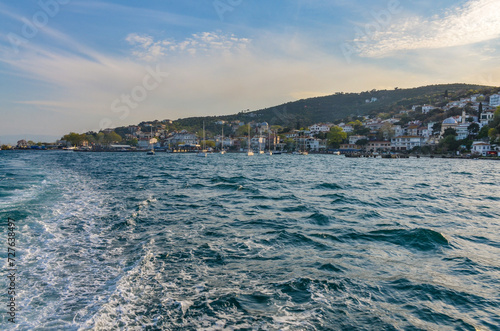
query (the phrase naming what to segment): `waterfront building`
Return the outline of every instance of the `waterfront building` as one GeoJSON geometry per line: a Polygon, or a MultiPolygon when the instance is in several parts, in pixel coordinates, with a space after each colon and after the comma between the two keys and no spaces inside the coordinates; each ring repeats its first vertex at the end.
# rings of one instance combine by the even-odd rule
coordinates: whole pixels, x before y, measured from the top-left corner
{"type": "Polygon", "coordinates": [[[472,153],[477,154],[484,156],[488,155],[488,151],[489,153],[491,150],[491,145],[488,143],[481,141],[476,141],[475,143],[474,141],[471,149],[472,153]]]}
{"type": "Polygon", "coordinates": [[[398,136],[400,137],[395,137],[391,139],[391,149],[394,150],[399,151],[410,150],[414,148],[415,147],[421,147],[423,144],[423,138],[419,136],[398,136]]]}

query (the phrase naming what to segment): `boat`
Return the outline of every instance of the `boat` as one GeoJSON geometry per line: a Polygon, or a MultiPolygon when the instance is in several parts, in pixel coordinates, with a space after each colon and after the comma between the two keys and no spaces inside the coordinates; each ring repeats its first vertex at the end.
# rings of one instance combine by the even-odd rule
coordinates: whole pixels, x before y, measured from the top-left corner
{"type": "Polygon", "coordinates": [[[208,153],[206,149],[205,132],[205,124],[203,121],[203,150],[197,153],[197,157],[207,157],[208,155],[208,153]]]}
{"type": "Polygon", "coordinates": [[[146,153],[148,155],[155,155],[154,146],[155,143],[157,143],[157,139],[152,137],[153,135],[152,126],[151,127],[151,136],[152,138],[150,139],[149,143],[151,147],[151,150],[146,153]]]}
{"type": "Polygon", "coordinates": [[[271,131],[269,128],[268,133],[268,152],[265,154],[271,156],[273,155],[273,152],[271,150],[271,131]]]}
{"type": "Polygon", "coordinates": [[[263,150],[262,149],[261,141],[262,137],[262,128],[260,128],[259,131],[259,154],[265,154],[265,151],[263,150]]]}
{"type": "Polygon", "coordinates": [[[254,154],[254,153],[251,149],[250,131],[250,122],[248,125],[248,141],[247,156],[253,156],[254,154]]]}
{"type": "Polygon", "coordinates": [[[222,130],[221,145],[221,149],[220,154],[222,155],[226,154],[226,151],[224,149],[224,132],[223,128],[224,124],[222,124],[222,130]]]}
{"type": "Polygon", "coordinates": [[[304,146],[303,150],[294,151],[292,154],[295,155],[307,155],[309,154],[306,150],[305,138],[303,138],[304,142],[304,146]]]}

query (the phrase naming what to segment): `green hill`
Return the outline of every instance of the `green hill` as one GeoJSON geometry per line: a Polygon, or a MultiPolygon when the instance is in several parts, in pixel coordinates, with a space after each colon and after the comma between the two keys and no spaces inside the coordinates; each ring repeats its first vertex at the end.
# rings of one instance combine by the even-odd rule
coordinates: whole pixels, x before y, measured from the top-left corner
{"type": "MultiPolygon", "coordinates": [[[[226,120],[240,120],[245,122],[252,121],[267,122],[272,125],[293,126],[299,125],[304,126],[320,122],[334,122],[352,116],[376,115],[380,113],[409,108],[413,105],[430,104],[438,104],[445,101],[445,92],[451,100],[477,93],[494,93],[499,88],[478,85],[462,84],[441,84],[407,89],[381,90],[375,90],[358,93],[337,93],[332,95],[299,100],[268,108],[253,111],[241,112],[234,115],[217,117],[226,120]],[[372,98],[377,100],[371,103],[372,98]]],[[[188,121],[194,119],[185,119],[180,121],[188,121]]]]}

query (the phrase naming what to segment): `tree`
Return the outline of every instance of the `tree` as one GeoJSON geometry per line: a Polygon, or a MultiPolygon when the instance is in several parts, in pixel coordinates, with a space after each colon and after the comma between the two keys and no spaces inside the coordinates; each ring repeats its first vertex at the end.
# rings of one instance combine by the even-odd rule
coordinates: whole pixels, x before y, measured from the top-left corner
{"type": "Polygon", "coordinates": [[[479,139],[487,138],[490,128],[487,124],[480,129],[478,134],[477,137],[479,139]]]}
{"type": "Polygon", "coordinates": [[[314,136],[318,139],[326,139],[327,134],[324,133],[324,132],[320,132],[314,136]]]}
{"type": "Polygon", "coordinates": [[[118,143],[122,141],[122,140],[121,136],[117,134],[117,133],[113,131],[108,134],[105,134],[104,139],[104,143],[107,144],[118,143]]]}
{"type": "Polygon", "coordinates": [[[434,124],[432,128],[432,134],[435,135],[440,133],[442,128],[442,123],[440,122],[438,122],[434,124]]]}
{"type": "Polygon", "coordinates": [[[448,128],[444,130],[443,137],[452,136],[454,137],[457,136],[457,133],[455,129],[451,128],[448,128]]]}
{"type": "Polygon", "coordinates": [[[361,140],[357,140],[356,145],[358,145],[363,147],[367,145],[368,143],[368,139],[359,139],[361,140]]]}
{"type": "Polygon", "coordinates": [[[388,122],[385,122],[381,127],[379,131],[381,134],[381,136],[379,136],[379,139],[390,139],[393,137],[394,137],[395,132],[394,128],[392,124],[388,122]]]}
{"type": "Polygon", "coordinates": [[[128,140],[127,139],[126,143],[131,146],[137,146],[138,144],[138,139],[136,138],[132,138],[128,140]]]}
{"type": "Polygon", "coordinates": [[[286,149],[289,150],[293,148],[295,142],[294,141],[292,138],[287,138],[283,140],[286,145],[286,149]]]}
{"type": "Polygon", "coordinates": [[[247,136],[248,134],[248,126],[239,126],[236,131],[236,136],[247,136]]]}
{"type": "Polygon", "coordinates": [[[444,152],[449,151],[456,151],[460,147],[461,143],[455,139],[455,136],[450,134],[450,135],[445,136],[440,142],[440,146],[444,152]]]}
{"type": "Polygon", "coordinates": [[[468,128],[469,135],[474,137],[477,136],[478,133],[480,129],[480,127],[478,123],[471,123],[468,128]]]}
{"type": "Polygon", "coordinates": [[[83,133],[82,135],[72,132],[62,137],[62,140],[64,140],[71,144],[73,146],[78,146],[82,144],[85,139],[85,135],[83,133]]]}
{"type": "Polygon", "coordinates": [[[488,132],[488,137],[492,140],[490,141],[494,141],[497,137],[497,136],[499,133],[497,129],[495,128],[490,128],[488,132]]]}
{"type": "Polygon", "coordinates": [[[203,141],[201,142],[202,146],[205,142],[205,145],[204,146],[212,148],[215,148],[216,144],[215,145],[215,141],[211,140],[205,140],[207,141],[203,141]]]}
{"type": "Polygon", "coordinates": [[[347,133],[343,131],[340,127],[336,126],[332,126],[327,136],[327,144],[332,147],[334,148],[338,148],[341,142],[347,138],[347,133]]]}

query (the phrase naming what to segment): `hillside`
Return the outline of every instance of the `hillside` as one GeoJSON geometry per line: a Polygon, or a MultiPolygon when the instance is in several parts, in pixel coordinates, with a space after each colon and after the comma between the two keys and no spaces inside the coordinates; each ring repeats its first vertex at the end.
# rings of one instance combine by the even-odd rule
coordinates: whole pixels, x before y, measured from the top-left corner
{"type": "MultiPolygon", "coordinates": [[[[352,116],[361,116],[386,112],[397,109],[402,109],[421,104],[435,104],[443,101],[446,90],[450,99],[458,98],[479,91],[486,93],[493,91],[498,91],[498,88],[478,85],[464,84],[441,84],[408,89],[380,90],[375,90],[358,93],[337,93],[332,95],[299,100],[268,108],[255,111],[241,112],[234,115],[217,117],[226,120],[240,120],[246,122],[253,120],[263,122],[267,122],[272,125],[293,126],[305,126],[320,122],[334,122],[352,116]],[[372,98],[377,100],[371,103],[372,98]],[[369,104],[365,100],[370,100],[369,104]]],[[[177,120],[182,123],[187,123],[196,119],[192,118],[177,120]]]]}

